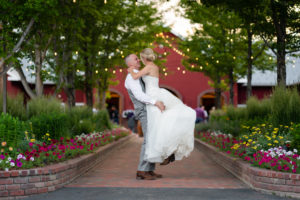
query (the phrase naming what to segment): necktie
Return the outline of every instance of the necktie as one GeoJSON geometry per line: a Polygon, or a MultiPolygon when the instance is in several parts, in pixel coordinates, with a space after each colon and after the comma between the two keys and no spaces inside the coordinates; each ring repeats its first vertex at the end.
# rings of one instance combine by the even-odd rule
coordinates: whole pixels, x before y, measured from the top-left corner
{"type": "Polygon", "coordinates": [[[143,80],[141,79],[143,78],[139,78],[140,83],[142,87],[143,92],[145,92],[145,84],[143,80]]]}

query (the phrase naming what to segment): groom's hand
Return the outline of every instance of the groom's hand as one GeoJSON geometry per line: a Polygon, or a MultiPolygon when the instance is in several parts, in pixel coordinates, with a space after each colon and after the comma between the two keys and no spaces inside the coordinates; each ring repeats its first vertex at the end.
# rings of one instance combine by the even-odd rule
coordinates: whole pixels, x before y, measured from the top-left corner
{"type": "Polygon", "coordinates": [[[155,103],[155,107],[156,105],[160,110],[162,113],[165,109],[165,105],[162,103],[164,102],[158,101],[155,103]]]}

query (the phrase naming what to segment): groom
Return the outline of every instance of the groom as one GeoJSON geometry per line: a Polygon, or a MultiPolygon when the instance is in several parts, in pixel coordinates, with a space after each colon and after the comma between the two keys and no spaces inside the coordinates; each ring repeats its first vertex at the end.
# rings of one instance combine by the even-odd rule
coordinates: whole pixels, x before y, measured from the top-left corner
{"type": "MultiPolygon", "coordinates": [[[[157,106],[162,112],[165,108],[164,104],[160,101],[156,101],[147,95],[145,93],[145,85],[141,79],[134,80],[129,72],[125,81],[125,87],[128,91],[128,93],[134,105],[136,118],[141,122],[143,132],[144,136],[144,142],[143,142],[140,154],[140,159],[136,176],[137,179],[151,180],[155,180],[157,178],[162,178],[162,175],[154,173],[155,167],[155,163],[151,163],[144,160],[145,154],[145,149],[147,137],[147,119],[146,104],[151,104],[157,106]]],[[[137,72],[140,67],[140,60],[135,54],[131,54],[125,58],[126,66],[134,68],[137,72]]]]}

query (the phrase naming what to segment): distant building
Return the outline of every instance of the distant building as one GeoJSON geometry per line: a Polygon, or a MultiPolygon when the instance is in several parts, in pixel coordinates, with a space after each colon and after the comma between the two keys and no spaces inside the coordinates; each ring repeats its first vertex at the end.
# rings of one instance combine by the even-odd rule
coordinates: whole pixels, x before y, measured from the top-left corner
{"type": "MultiPolygon", "coordinates": [[[[185,69],[181,63],[182,57],[176,48],[177,44],[173,41],[178,37],[171,33],[164,33],[165,39],[169,41],[173,46],[173,48],[158,45],[154,50],[159,53],[163,54],[164,52],[168,53],[166,65],[166,71],[161,75],[160,82],[160,87],[167,89],[179,98],[190,107],[195,108],[200,105],[204,105],[208,111],[209,109],[216,104],[214,102],[215,96],[214,89],[209,86],[208,81],[211,80],[201,72],[190,72],[185,69]]],[[[119,82],[119,84],[115,86],[110,86],[109,90],[110,94],[110,99],[107,100],[108,109],[114,106],[119,110],[120,116],[122,116],[122,112],[133,108],[132,104],[123,83],[127,74],[127,69],[115,69],[116,78],[119,82]]],[[[266,71],[267,72],[255,71],[254,70],[252,83],[253,89],[253,95],[257,96],[260,99],[271,94],[273,88],[276,84],[276,72],[266,71]]],[[[300,61],[293,59],[293,62],[287,64],[287,85],[299,85],[300,81],[300,61]]],[[[237,106],[244,106],[246,99],[246,88],[247,80],[244,78],[237,81],[234,85],[234,104],[237,106]]],[[[8,90],[10,94],[24,93],[28,100],[28,98],[20,81],[20,76],[13,70],[8,71],[8,90]]],[[[84,105],[86,101],[84,91],[76,90],[76,105],[84,105]]],[[[44,94],[53,94],[55,87],[54,83],[50,81],[46,81],[44,87],[44,94]]],[[[229,91],[222,93],[222,104],[227,104],[229,101],[229,91]]],[[[67,97],[63,91],[56,95],[63,102],[67,102],[67,97]]],[[[34,77],[31,77],[29,72],[25,72],[28,80],[34,87],[34,77]]],[[[93,91],[96,95],[96,90],[93,91]]]]}

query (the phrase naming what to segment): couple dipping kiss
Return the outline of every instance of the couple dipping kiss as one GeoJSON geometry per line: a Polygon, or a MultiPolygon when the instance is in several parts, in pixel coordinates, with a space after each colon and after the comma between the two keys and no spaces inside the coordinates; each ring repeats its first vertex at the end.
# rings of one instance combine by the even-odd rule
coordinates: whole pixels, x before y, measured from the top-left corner
{"type": "Polygon", "coordinates": [[[194,133],[196,114],[194,110],[182,103],[183,102],[168,91],[162,88],[159,88],[159,68],[154,63],[156,56],[151,48],[145,48],[140,54],[140,59],[134,53],[125,58],[126,65],[128,66],[128,74],[125,81],[125,88],[126,88],[134,106],[136,119],[140,120],[144,136],[144,141],[141,148],[140,159],[136,176],[137,179],[154,180],[158,178],[162,178],[162,175],[155,173],[155,163],[159,163],[162,165],[166,165],[176,160],[180,160],[184,157],[187,157],[192,151],[194,147],[194,133]],[[139,71],[141,60],[145,66],[142,70],[139,71]]]}

